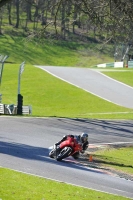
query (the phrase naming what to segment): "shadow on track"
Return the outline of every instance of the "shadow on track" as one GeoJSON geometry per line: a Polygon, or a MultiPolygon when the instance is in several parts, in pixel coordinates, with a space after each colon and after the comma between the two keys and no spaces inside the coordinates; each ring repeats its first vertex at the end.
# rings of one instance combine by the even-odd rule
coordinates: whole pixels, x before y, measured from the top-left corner
{"type": "Polygon", "coordinates": [[[88,132],[90,133],[96,130],[98,135],[98,131],[99,129],[101,135],[101,131],[103,135],[108,135],[111,131],[111,135],[116,136],[120,136],[124,138],[133,138],[133,121],[125,120],[118,121],[114,120],[106,120],[88,119],[79,119],[61,118],[57,118],[57,120],[63,123],[63,122],[67,124],[73,124],[73,127],[75,124],[75,131],[77,128],[78,132],[80,130],[83,132],[88,132]]]}
{"type": "MultiPolygon", "coordinates": [[[[117,139],[114,139],[114,142],[118,142],[116,141],[120,139],[118,138],[121,137],[121,141],[126,142],[133,142],[133,121],[131,120],[105,120],[91,119],[69,118],[65,118],[51,117],[49,118],[40,118],[36,120],[34,120],[34,123],[41,126],[43,124],[50,127],[56,128],[60,127],[58,128],[65,130],[69,133],[70,133],[70,131],[79,133],[80,132],[87,132],[89,133],[89,137],[91,140],[91,136],[93,139],[94,134],[98,135],[101,137],[108,136],[108,141],[105,142],[110,142],[109,136],[111,136],[117,139]]],[[[92,143],[96,142],[98,141],[89,141],[92,143]]],[[[97,138],[99,137],[95,137],[95,140],[99,139],[97,138]]],[[[31,122],[33,123],[33,118],[31,122]]]]}
{"type": "Polygon", "coordinates": [[[28,145],[17,143],[0,142],[0,153],[2,154],[6,154],[11,156],[20,158],[29,160],[33,160],[50,163],[50,164],[73,168],[81,170],[89,171],[97,173],[101,173],[104,174],[104,173],[99,171],[88,168],[79,163],[77,164],[76,162],[76,164],[70,161],[66,161],[64,160],[60,162],[57,161],[53,159],[49,158],[48,153],[49,153],[49,149],[40,147],[36,147],[28,145]]]}

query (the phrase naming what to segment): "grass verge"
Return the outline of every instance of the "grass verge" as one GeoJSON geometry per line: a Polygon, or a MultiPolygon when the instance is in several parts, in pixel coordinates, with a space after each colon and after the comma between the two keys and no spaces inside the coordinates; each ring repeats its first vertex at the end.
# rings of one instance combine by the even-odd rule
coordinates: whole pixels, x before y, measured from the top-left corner
{"type": "Polygon", "coordinates": [[[71,200],[69,199],[76,200],[95,200],[99,199],[106,200],[124,200],[129,199],[124,197],[108,194],[102,192],[98,192],[93,190],[83,188],[70,185],[63,182],[58,182],[45,179],[40,177],[36,177],[31,175],[27,175],[22,173],[13,171],[8,169],[0,168],[0,182],[2,183],[0,189],[0,198],[3,200],[17,200],[15,199],[24,200],[63,200],[71,200]]]}
{"type": "Polygon", "coordinates": [[[103,166],[110,169],[114,169],[120,172],[126,173],[132,175],[133,177],[133,147],[115,148],[108,148],[107,146],[107,148],[100,150],[97,151],[93,153],[93,159],[95,163],[98,163],[103,166]]]}
{"type": "Polygon", "coordinates": [[[114,79],[124,83],[132,87],[133,87],[133,69],[132,68],[128,68],[128,70],[127,68],[125,72],[124,69],[119,71],[114,70],[114,71],[103,72],[104,74],[114,79]]]}

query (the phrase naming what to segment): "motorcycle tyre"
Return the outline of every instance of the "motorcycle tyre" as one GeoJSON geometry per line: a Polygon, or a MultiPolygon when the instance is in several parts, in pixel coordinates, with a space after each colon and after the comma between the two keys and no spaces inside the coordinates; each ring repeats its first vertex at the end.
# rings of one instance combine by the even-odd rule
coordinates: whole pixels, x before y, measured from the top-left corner
{"type": "Polygon", "coordinates": [[[49,157],[52,158],[56,157],[55,156],[55,150],[54,149],[50,151],[52,152],[49,153],[49,157]]]}
{"type": "Polygon", "coordinates": [[[72,148],[71,147],[67,147],[67,149],[64,153],[63,155],[61,152],[65,149],[63,149],[60,153],[57,157],[56,159],[57,161],[61,161],[63,159],[67,157],[71,154],[72,150],[72,148]]]}
{"type": "Polygon", "coordinates": [[[79,159],[80,154],[78,153],[80,152],[77,152],[73,154],[72,157],[77,160],[78,159],[79,159]]]}

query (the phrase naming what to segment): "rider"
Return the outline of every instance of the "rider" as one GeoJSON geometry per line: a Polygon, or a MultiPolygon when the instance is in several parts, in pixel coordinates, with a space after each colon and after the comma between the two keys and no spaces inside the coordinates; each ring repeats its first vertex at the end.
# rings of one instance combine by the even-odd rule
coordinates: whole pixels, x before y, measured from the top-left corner
{"type": "MultiPolygon", "coordinates": [[[[63,137],[59,142],[55,143],[55,145],[59,145],[59,144],[67,139],[67,137],[71,137],[76,139],[76,140],[82,144],[82,149],[81,153],[84,153],[86,149],[87,149],[89,144],[88,139],[88,134],[87,133],[83,133],[80,135],[67,135],[63,136],[63,137]]],[[[76,159],[78,159],[80,154],[79,152],[75,152],[77,153],[73,154],[73,157],[76,159]]]]}

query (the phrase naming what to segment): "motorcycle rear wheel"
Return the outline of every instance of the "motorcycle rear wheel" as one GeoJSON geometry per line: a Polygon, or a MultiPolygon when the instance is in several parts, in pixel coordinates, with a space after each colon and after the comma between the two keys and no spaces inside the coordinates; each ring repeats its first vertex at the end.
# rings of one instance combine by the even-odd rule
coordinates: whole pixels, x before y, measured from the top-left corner
{"type": "Polygon", "coordinates": [[[72,148],[70,147],[65,147],[65,148],[61,150],[61,151],[58,155],[56,159],[57,161],[61,161],[63,159],[67,157],[71,154],[72,150],[72,148]]]}

